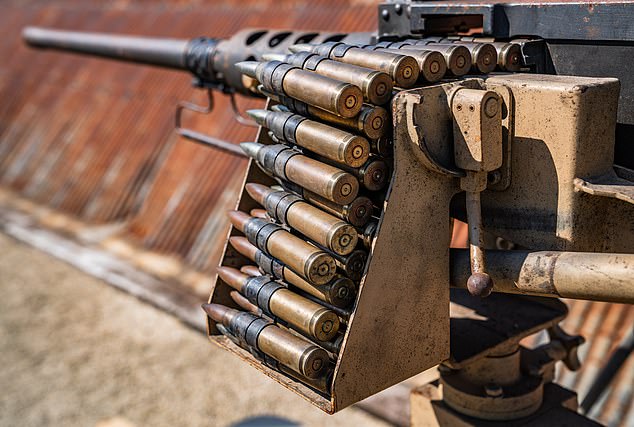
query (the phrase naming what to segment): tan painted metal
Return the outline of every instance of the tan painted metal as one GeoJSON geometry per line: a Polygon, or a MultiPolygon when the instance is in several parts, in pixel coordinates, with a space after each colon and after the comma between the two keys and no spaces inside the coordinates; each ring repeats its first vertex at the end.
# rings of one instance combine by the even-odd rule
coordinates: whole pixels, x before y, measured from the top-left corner
{"type": "Polygon", "coordinates": [[[485,86],[505,85],[512,93],[515,109],[511,163],[511,180],[506,191],[486,191],[482,193],[483,222],[486,231],[527,248],[568,251],[634,253],[634,205],[616,199],[600,197],[575,190],[575,178],[587,179],[613,174],[614,140],[619,89],[619,83],[617,79],[523,74],[489,77],[485,86]]]}
{"type": "MultiPolygon", "coordinates": [[[[494,292],[498,292],[614,302],[634,304],[634,254],[588,253],[543,251],[539,252],[515,251],[487,251],[488,271],[494,282],[494,292]]],[[[465,250],[451,249],[451,286],[464,287],[468,274],[468,256],[465,250]]]]}

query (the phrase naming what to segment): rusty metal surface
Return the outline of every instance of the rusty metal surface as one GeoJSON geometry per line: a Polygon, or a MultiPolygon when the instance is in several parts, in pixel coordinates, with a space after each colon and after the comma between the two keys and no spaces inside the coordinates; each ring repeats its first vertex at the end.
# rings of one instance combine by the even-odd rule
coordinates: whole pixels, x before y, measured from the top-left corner
{"type": "MultiPolygon", "coordinates": [[[[224,213],[235,201],[246,161],[184,141],[173,133],[174,110],[179,100],[192,98],[202,104],[205,96],[189,87],[190,78],[187,74],[64,54],[28,50],[20,40],[20,30],[27,25],[44,25],[58,28],[166,37],[227,36],[245,27],[302,28],[321,30],[370,30],[375,27],[376,7],[373,2],[271,2],[155,1],[105,3],[68,0],[54,3],[41,1],[7,1],[0,4],[0,52],[6,60],[0,66],[0,184],[38,202],[92,223],[129,221],[124,237],[134,240],[144,248],[181,257],[194,268],[209,272],[217,263],[227,222],[224,213]]],[[[216,95],[216,106],[211,116],[197,117],[185,114],[183,123],[218,138],[236,142],[253,139],[255,131],[236,122],[228,99],[216,95]]],[[[262,101],[238,99],[239,108],[261,107],[262,101]]]]}

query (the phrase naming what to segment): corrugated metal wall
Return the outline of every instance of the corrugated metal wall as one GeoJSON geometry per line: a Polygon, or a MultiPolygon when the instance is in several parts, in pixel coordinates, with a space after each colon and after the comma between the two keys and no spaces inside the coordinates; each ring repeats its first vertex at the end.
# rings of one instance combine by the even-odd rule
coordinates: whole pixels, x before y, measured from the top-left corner
{"type": "MultiPolygon", "coordinates": [[[[197,270],[209,273],[217,263],[227,225],[225,213],[234,203],[246,161],[180,140],[173,131],[173,112],[178,100],[192,98],[202,103],[205,96],[190,88],[187,74],[58,53],[29,50],[22,45],[19,31],[27,25],[156,36],[189,37],[204,35],[223,37],[245,27],[261,27],[348,31],[366,31],[375,28],[376,6],[374,1],[139,1],[4,1],[0,3],[0,144],[0,185],[39,203],[95,224],[125,222],[123,237],[148,250],[175,255],[197,270]]],[[[561,372],[564,385],[577,387],[583,396],[602,364],[634,322],[634,307],[584,302],[574,302],[567,324],[569,333],[580,332],[590,340],[581,350],[586,362],[579,376],[561,372]]],[[[228,100],[216,95],[216,108],[210,117],[186,116],[186,124],[223,139],[236,142],[252,139],[256,130],[235,123],[228,100]]],[[[632,418],[632,387],[634,363],[631,359],[608,396],[601,401],[596,413],[601,421],[616,425],[632,418]]],[[[258,105],[260,101],[240,99],[242,109],[258,105]]]]}
{"type": "MultiPolygon", "coordinates": [[[[373,2],[345,1],[248,1],[238,2],[164,1],[160,2],[6,1],[0,4],[0,31],[3,37],[0,52],[5,59],[0,65],[0,183],[38,202],[93,223],[128,221],[126,236],[149,250],[180,256],[194,268],[209,272],[217,262],[227,224],[224,212],[234,204],[245,161],[227,154],[216,152],[179,139],[173,131],[173,113],[178,100],[192,98],[202,103],[205,97],[189,86],[190,79],[187,74],[64,54],[26,49],[20,41],[20,29],[27,24],[80,30],[189,38],[201,35],[224,37],[246,27],[298,28],[322,30],[370,30],[375,27],[376,7],[373,2]]],[[[208,117],[185,116],[186,124],[220,138],[236,142],[252,139],[256,129],[237,124],[226,97],[216,96],[216,110],[208,117]]],[[[262,102],[242,99],[238,102],[242,108],[252,107],[262,102]]]]}

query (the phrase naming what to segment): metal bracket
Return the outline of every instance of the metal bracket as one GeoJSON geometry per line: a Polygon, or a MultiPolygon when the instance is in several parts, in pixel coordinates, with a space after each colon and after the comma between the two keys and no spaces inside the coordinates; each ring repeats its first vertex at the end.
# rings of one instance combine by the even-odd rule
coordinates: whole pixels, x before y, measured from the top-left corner
{"type": "Polygon", "coordinates": [[[625,179],[620,178],[615,174],[607,174],[591,180],[587,179],[575,178],[573,182],[576,191],[580,191],[595,196],[612,198],[624,201],[631,204],[634,204],[634,183],[625,179]]]}
{"type": "Polygon", "coordinates": [[[203,106],[187,101],[181,101],[177,106],[175,112],[175,129],[178,134],[183,137],[194,142],[226,152],[237,156],[246,157],[240,147],[227,141],[221,140],[181,126],[183,109],[197,113],[207,115],[213,110],[214,102],[212,87],[206,87],[207,101],[207,105],[203,106]]]}

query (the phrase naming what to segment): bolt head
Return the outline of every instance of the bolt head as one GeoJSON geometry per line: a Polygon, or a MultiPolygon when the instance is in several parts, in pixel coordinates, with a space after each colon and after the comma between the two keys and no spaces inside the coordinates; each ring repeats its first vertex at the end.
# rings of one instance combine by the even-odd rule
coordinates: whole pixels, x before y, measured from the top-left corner
{"type": "Polygon", "coordinates": [[[492,383],[485,386],[484,389],[485,392],[488,397],[502,397],[503,395],[503,391],[502,387],[496,384],[492,383]]]}

